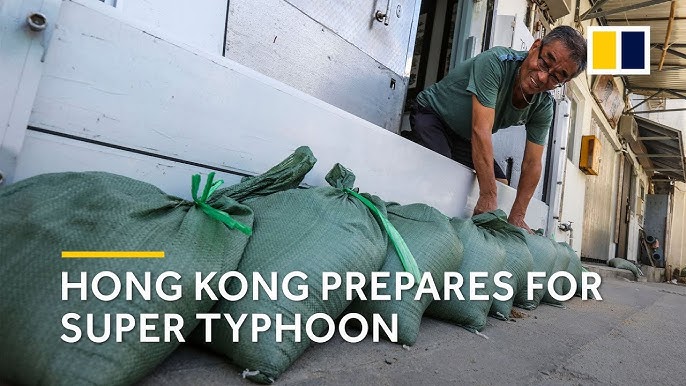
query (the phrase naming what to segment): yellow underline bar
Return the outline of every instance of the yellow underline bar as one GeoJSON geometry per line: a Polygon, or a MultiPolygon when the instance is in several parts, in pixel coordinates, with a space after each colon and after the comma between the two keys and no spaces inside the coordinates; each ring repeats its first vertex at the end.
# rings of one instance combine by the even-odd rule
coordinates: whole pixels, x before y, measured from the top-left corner
{"type": "Polygon", "coordinates": [[[61,256],[63,258],[165,258],[165,251],[62,251],[61,256]]]}

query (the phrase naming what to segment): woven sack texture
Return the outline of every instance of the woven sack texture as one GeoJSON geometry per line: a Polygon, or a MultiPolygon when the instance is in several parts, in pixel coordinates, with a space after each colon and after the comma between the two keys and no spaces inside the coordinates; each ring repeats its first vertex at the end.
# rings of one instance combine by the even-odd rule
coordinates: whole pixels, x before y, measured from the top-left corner
{"type": "MultiPolygon", "coordinates": [[[[3,327],[0,331],[0,373],[8,382],[22,384],[101,384],[116,385],[133,383],[149,372],[178,346],[176,338],[165,344],[163,334],[164,314],[178,314],[185,320],[181,333],[186,337],[196,325],[195,313],[209,311],[215,302],[208,299],[196,302],[194,291],[195,274],[235,270],[248,240],[247,235],[211,217],[195,202],[168,195],[153,185],[122,176],[100,172],[44,174],[18,182],[0,190],[0,280],[3,284],[3,300],[0,304],[0,317],[3,327]],[[103,343],[93,343],[86,335],[86,314],[93,314],[95,336],[102,336],[105,328],[105,314],[127,313],[137,318],[140,313],[159,314],[159,318],[148,322],[155,327],[153,336],[162,336],[159,343],[140,343],[140,324],[119,343],[115,341],[112,319],[110,339],[103,343]],[[71,289],[67,301],[62,301],[61,272],[68,272],[70,282],[80,281],[80,272],[86,272],[88,284],[101,271],[112,271],[122,280],[122,291],[116,299],[106,302],[96,299],[89,287],[86,301],[80,300],[80,291],[71,289]],[[61,259],[61,251],[164,251],[164,259],[61,259]],[[142,282],[146,271],[151,274],[152,300],[145,300],[134,290],[132,300],[125,300],[126,292],[123,288],[126,272],[132,272],[142,282]],[[182,285],[182,297],[176,301],[166,301],[157,296],[154,289],[156,278],[166,270],[180,274],[180,280],[165,279],[162,289],[172,295],[172,284],[182,285]],[[81,328],[83,335],[78,342],[70,344],[59,339],[62,334],[74,335],[62,326],[61,316],[73,311],[82,317],[73,323],[81,328]]],[[[237,202],[235,198],[249,196],[250,190],[281,189],[296,186],[315,161],[308,148],[300,150],[264,175],[212,194],[204,204],[248,227],[254,225],[251,208],[237,202]]],[[[98,287],[104,295],[114,290],[114,280],[104,278],[98,287]]]]}
{"type": "Polygon", "coordinates": [[[608,266],[616,268],[628,270],[632,272],[637,279],[640,275],[638,268],[632,263],[625,259],[619,258],[613,258],[608,261],[608,266]]]}
{"type": "Polygon", "coordinates": [[[533,262],[532,272],[545,272],[545,277],[534,278],[533,282],[542,285],[543,289],[534,289],[532,299],[528,299],[528,285],[525,285],[515,296],[514,304],[515,306],[529,310],[535,309],[541,302],[547,292],[548,279],[552,274],[555,267],[557,252],[557,248],[554,241],[548,238],[541,236],[543,230],[539,230],[537,234],[524,233],[526,243],[532,256],[533,262]]]}
{"type": "MultiPolygon", "coordinates": [[[[525,235],[526,231],[507,222],[507,218],[504,212],[500,212],[500,222],[494,222],[494,226],[489,228],[493,234],[497,237],[506,252],[506,258],[503,270],[511,274],[511,278],[502,278],[502,282],[509,284],[513,290],[512,296],[507,300],[502,301],[494,299],[490,311],[490,315],[502,320],[509,320],[516,294],[527,287],[527,273],[533,269],[533,257],[527,245],[525,235]]],[[[501,295],[505,295],[505,290],[499,288],[498,291],[501,295]]]]}
{"type": "MultiPolygon", "coordinates": [[[[570,257],[566,247],[557,242],[552,241],[556,249],[555,264],[553,268],[552,274],[562,271],[567,271],[570,261],[570,257]]],[[[566,294],[565,289],[569,290],[569,286],[570,284],[567,278],[563,277],[558,277],[553,284],[554,291],[559,295],[566,294]]],[[[551,305],[563,306],[562,302],[553,298],[548,290],[541,301],[551,305]]]]}
{"type": "Polygon", "coordinates": [[[496,211],[477,215],[467,219],[453,218],[451,222],[464,246],[464,253],[462,262],[458,272],[463,276],[464,283],[460,290],[466,300],[460,300],[453,297],[447,300],[433,301],[427,309],[427,315],[459,325],[471,331],[481,331],[485,326],[488,314],[493,300],[492,296],[497,289],[493,277],[495,273],[501,271],[505,265],[506,251],[500,242],[488,228],[493,227],[498,227],[501,220],[501,215],[496,211]],[[485,284],[483,288],[475,288],[475,295],[488,295],[488,300],[470,300],[471,287],[470,282],[470,272],[487,272],[489,276],[485,278],[478,278],[477,281],[485,284]]]}
{"type": "MultiPolygon", "coordinates": [[[[462,260],[463,245],[447,217],[434,208],[423,204],[400,205],[387,204],[388,218],[399,232],[412,252],[419,268],[422,273],[430,273],[439,294],[441,294],[444,282],[444,271],[458,271],[462,260]]],[[[415,283],[414,288],[402,292],[401,299],[395,299],[396,287],[395,273],[405,271],[395,249],[389,245],[384,265],[379,271],[391,273],[390,277],[378,280],[386,285],[382,293],[391,295],[391,300],[376,301],[370,300],[371,292],[369,286],[364,289],[368,300],[355,299],[347,311],[362,314],[371,325],[373,314],[379,314],[389,326],[392,314],[397,314],[398,332],[398,344],[413,345],[416,341],[423,314],[433,298],[432,294],[423,293],[418,301],[414,298],[420,283],[415,283]]]]}
{"type": "MultiPolygon", "coordinates": [[[[230,361],[241,368],[250,380],[261,383],[271,383],[297,359],[312,343],[305,332],[304,324],[313,314],[324,313],[336,319],[352,301],[346,300],[345,277],[349,271],[362,273],[368,282],[372,271],[378,271],[385,261],[388,238],[377,220],[366,205],[345,190],[353,187],[354,174],[337,164],[327,177],[331,187],[288,190],[245,201],[255,214],[254,232],[237,269],[249,278],[256,271],[269,280],[271,273],[277,272],[279,287],[276,300],[270,300],[261,289],[259,300],[253,300],[252,280],[248,280],[249,295],[235,301],[220,300],[212,312],[231,314],[236,321],[243,313],[248,316],[238,331],[238,341],[233,341],[233,329],[225,320],[212,323],[212,341],[205,344],[215,351],[228,357],[230,361]],[[292,293],[299,294],[297,285],[308,284],[309,296],[303,301],[289,300],[281,290],[281,281],[285,275],[299,270],[307,275],[306,283],[299,279],[291,280],[289,286],[292,293]],[[300,315],[302,327],[301,342],[296,342],[294,331],[284,331],[282,342],[277,342],[276,330],[277,314],[283,315],[282,325],[295,325],[295,314],[300,315]],[[322,301],[322,272],[337,272],[344,282],[337,290],[330,291],[328,301],[322,301]],[[250,315],[263,314],[271,318],[271,329],[261,333],[257,342],[252,342],[253,325],[250,315]]],[[[384,202],[379,197],[364,194],[365,198],[371,201],[383,214],[387,215],[384,202]]],[[[319,336],[327,329],[327,324],[320,318],[313,325],[313,332],[319,336]]],[[[233,280],[227,291],[233,294],[239,292],[239,283],[233,280]]],[[[204,340],[205,332],[202,327],[197,330],[204,340]]]]}
{"type": "MultiPolygon", "coordinates": [[[[580,258],[567,242],[563,242],[558,243],[563,246],[566,250],[570,259],[567,271],[572,274],[575,280],[576,284],[576,288],[575,295],[581,296],[581,284],[583,268],[580,258]]],[[[563,289],[566,294],[569,290],[568,286],[569,282],[565,280],[563,283],[564,287],[563,289]]]]}

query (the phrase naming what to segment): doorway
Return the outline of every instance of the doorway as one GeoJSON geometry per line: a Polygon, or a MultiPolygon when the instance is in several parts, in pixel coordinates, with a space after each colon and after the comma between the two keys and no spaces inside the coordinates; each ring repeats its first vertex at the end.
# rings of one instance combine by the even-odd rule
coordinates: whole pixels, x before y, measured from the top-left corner
{"type": "Polygon", "coordinates": [[[473,2],[466,0],[440,0],[430,1],[424,0],[421,5],[417,28],[407,96],[405,102],[405,112],[409,111],[410,104],[421,91],[442,79],[458,63],[472,56],[474,51],[475,38],[469,37],[473,10],[473,2]]]}
{"type": "Polygon", "coordinates": [[[617,243],[616,256],[614,257],[628,258],[628,242],[629,228],[632,210],[632,197],[635,195],[632,188],[635,184],[635,177],[633,171],[633,164],[625,157],[623,157],[621,176],[621,185],[618,194],[618,209],[617,207],[618,217],[616,223],[618,228],[616,234],[617,234],[615,242],[617,243]]]}
{"type": "Polygon", "coordinates": [[[591,133],[595,133],[601,146],[600,161],[596,175],[587,175],[586,177],[582,232],[581,257],[588,259],[598,260],[605,262],[616,255],[616,235],[617,199],[620,182],[619,173],[623,168],[620,160],[610,141],[600,128],[599,118],[593,115],[591,133]]]}

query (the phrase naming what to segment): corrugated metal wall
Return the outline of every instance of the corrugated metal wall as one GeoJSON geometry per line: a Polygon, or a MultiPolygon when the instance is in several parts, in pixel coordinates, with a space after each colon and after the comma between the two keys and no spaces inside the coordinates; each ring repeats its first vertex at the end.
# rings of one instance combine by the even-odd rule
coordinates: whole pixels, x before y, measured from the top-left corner
{"type": "Polygon", "coordinates": [[[582,248],[581,253],[582,257],[604,260],[609,260],[615,252],[613,247],[616,211],[616,200],[618,185],[618,157],[610,142],[602,132],[597,122],[593,119],[594,131],[600,140],[602,151],[598,176],[586,176],[586,183],[582,248]]]}

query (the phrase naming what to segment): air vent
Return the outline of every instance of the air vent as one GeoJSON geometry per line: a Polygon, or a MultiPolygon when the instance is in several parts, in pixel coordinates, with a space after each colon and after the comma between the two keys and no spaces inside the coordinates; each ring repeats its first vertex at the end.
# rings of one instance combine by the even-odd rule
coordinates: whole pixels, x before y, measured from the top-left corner
{"type": "Polygon", "coordinates": [[[552,19],[557,19],[570,14],[571,10],[570,0],[544,0],[544,2],[547,6],[548,10],[548,13],[552,19]]]}
{"type": "Polygon", "coordinates": [[[632,115],[621,115],[618,126],[619,135],[631,144],[632,143],[637,141],[638,135],[638,126],[636,121],[632,115]]]}

